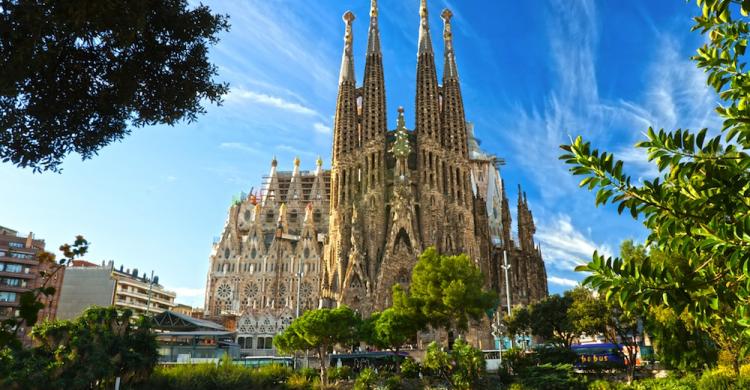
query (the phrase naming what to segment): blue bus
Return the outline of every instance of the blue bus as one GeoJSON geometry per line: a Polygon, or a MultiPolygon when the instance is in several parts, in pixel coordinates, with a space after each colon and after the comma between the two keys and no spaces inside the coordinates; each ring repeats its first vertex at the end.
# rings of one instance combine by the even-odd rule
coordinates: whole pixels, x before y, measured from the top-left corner
{"type": "Polygon", "coordinates": [[[237,359],[233,360],[233,364],[242,366],[256,368],[269,365],[280,365],[290,367],[294,367],[294,359],[290,357],[262,356],[250,356],[237,359]]]}
{"type": "Polygon", "coordinates": [[[624,367],[626,363],[623,357],[622,345],[610,343],[594,343],[592,344],[571,345],[571,350],[575,352],[578,356],[576,367],[581,368],[588,368],[597,366],[618,367],[624,367]]]}
{"type": "Polygon", "coordinates": [[[330,367],[335,367],[339,365],[352,367],[353,371],[358,372],[365,368],[369,368],[396,372],[403,361],[408,357],[408,353],[404,352],[397,353],[390,351],[380,351],[376,352],[362,352],[342,354],[335,354],[329,355],[330,367]]]}

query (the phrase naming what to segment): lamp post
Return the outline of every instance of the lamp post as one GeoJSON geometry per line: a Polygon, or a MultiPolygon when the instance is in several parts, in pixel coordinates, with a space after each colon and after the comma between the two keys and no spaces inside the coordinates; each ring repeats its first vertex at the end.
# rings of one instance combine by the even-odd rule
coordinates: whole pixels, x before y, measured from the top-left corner
{"type": "MultiPolygon", "coordinates": [[[[507,262],[507,252],[504,248],[503,253],[503,264],[501,267],[505,273],[505,289],[506,293],[507,313],[509,317],[511,314],[511,299],[509,279],[509,271],[511,267],[507,262]]],[[[513,341],[511,337],[511,349],[513,345],[513,341]]]]}

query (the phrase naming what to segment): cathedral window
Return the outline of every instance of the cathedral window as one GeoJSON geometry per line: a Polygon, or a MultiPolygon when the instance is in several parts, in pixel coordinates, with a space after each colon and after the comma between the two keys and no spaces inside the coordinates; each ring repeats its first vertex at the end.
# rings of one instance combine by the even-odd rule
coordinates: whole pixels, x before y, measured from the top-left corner
{"type": "Polygon", "coordinates": [[[310,256],[310,251],[308,247],[305,247],[303,253],[303,254],[305,258],[309,258],[310,256]]]}
{"type": "Polygon", "coordinates": [[[273,211],[268,211],[266,215],[266,221],[267,223],[271,223],[274,222],[274,215],[273,211]]]}
{"type": "Polygon", "coordinates": [[[256,258],[257,254],[257,249],[255,248],[254,247],[251,251],[251,258],[256,258]]]}
{"type": "Polygon", "coordinates": [[[313,219],[316,224],[321,222],[321,212],[318,210],[316,210],[313,215],[313,219]]]}
{"type": "Polygon", "coordinates": [[[292,223],[296,223],[298,217],[296,209],[295,211],[291,211],[289,215],[289,222],[292,223]]]}
{"type": "Polygon", "coordinates": [[[230,251],[229,248],[225,248],[224,253],[224,257],[228,259],[230,255],[230,251]]]}

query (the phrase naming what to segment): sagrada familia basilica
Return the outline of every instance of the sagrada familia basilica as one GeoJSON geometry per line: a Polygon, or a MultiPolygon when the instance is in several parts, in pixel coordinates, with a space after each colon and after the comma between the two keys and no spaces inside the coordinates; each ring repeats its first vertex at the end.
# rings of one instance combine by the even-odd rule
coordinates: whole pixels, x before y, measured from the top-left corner
{"type": "Polygon", "coordinates": [[[235,316],[239,342],[245,353],[254,354],[270,349],[269,339],[289,324],[293,318],[308,309],[346,304],[364,315],[390,306],[392,286],[397,283],[408,289],[411,273],[421,251],[432,246],[445,254],[468,254],[485,275],[486,288],[496,291],[503,307],[507,305],[506,288],[510,291],[512,306],[540,300],[548,294],[545,265],[539,247],[534,243],[535,224],[524,193],[518,188],[516,239],[512,235],[510,204],[498,170],[501,160],[480,150],[471,124],[466,121],[452,37],[451,10],[442,11],[444,64],[442,80],[439,84],[425,0],[421,2],[416,79],[415,129],[406,129],[403,108],[398,108],[395,130],[388,129],[384,72],[378,24],[377,0],[372,0],[363,84],[357,86],[352,47],[354,14],[345,13],[345,35],[335,114],[331,168],[327,171],[319,158],[314,171],[300,171],[300,159],[295,159],[292,171],[279,171],[275,157],[260,193],[243,197],[232,204],[224,230],[212,251],[206,291],[206,316],[235,316]],[[503,253],[507,255],[509,287],[505,283],[503,253]]]}

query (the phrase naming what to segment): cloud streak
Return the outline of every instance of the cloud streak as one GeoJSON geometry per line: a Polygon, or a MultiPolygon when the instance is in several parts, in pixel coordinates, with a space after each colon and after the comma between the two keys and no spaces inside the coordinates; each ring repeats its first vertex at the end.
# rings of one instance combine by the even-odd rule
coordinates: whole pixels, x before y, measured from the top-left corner
{"type": "Polygon", "coordinates": [[[295,102],[291,102],[282,98],[265,94],[242,88],[233,88],[225,99],[227,103],[231,103],[248,102],[261,104],[292,113],[304,115],[321,116],[317,111],[311,108],[295,102]]]}
{"type": "Polygon", "coordinates": [[[556,276],[548,276],[548,282],[559,286],[568,287],[575,287],[579,285],[579,282],[575,280],[560,277],[556,276]]]}
{"type": "Polygon", "coordinates": [[[241,142],[224,142],[219,145],[220,148],[225,149],[237,150],[250,153],[257,154],[261,152],[258,149],[254,147],[241,142]]]}
{"type": "Polygon", "coordinates": [[[611,250],[608,246],[596,243],[591,238],[586,236],[574,227],[570,216],[565,214],[560,214],[550,223],[540,225],[536,235],[540,242],[541,248],[547,263],[560,270],[572,271],[576,266],[587,263],[594,251],[598,251],[606,256],[611,256],[611,250]]]}

